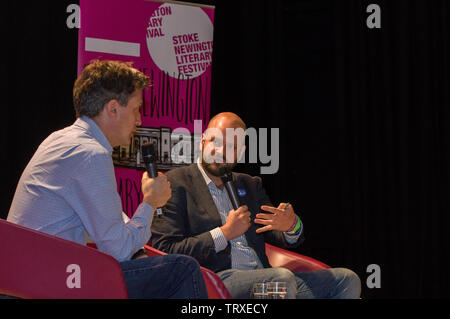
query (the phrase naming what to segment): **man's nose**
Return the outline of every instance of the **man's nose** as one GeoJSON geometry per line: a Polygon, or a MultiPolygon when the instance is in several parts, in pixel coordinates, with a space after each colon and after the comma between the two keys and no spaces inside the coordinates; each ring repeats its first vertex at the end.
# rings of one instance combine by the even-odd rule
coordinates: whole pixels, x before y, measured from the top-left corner
{"type": "Polygon", "coordinates": [[[226,147],[222,146],[216,146],[214,152],[214,156],[215,154],[216,159],[221,159],[225,164],[226,158],[226,147]]]}

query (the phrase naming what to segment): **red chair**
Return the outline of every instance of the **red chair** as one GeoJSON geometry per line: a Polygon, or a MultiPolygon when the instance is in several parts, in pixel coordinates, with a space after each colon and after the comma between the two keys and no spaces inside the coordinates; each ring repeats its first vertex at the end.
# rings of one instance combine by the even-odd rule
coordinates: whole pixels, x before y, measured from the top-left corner
{"type": "MultiPolygon", "coordinates": [[[[272,267],[283,267],[295,272],[303,272],[330,268],[329,266],[312,258],[267,244],[266,245],[266,253],[272,267]]],[[[209,299],[230,299],[232,298],[229,292],[219,277],[215,273],[208,269],[201,267],[207,290],[209,299]]],[[[145,248],[148,256],[152,256],[165,255],[165,253],[146,244],[145,248]]]]}
{"type": "Polygon", "coordinates": [[[279,248],[269,244],[266,244],[266,254],[272,267],[283,267],[288,269],[294,272],[305,272],[331,268],[327,265],[310,257],[305,256],[297,253],[279,248]]]}
{"type": "MultiPolygon", "coordinates": [[[[105,298],[113,299],[128,298],[126,286],[119,263],[112,257],[95,249],[5,221],[0,219],[0,283],[0,294],[8,295],[23,298],[33,298],[37,299],[50,298],[68,299],[73,298],[83,299],[92,298],[100,299],[105,298]],[[67,282],[72,273],[67,267],[71,265],[77,265],[80,269],[80,288],[69,288],[67,282]]],[[[328,266],[311,258],[266,244],[266,252],[272,267],[284,267],[297,272],[330,268],[328,266]]],[[[219,277],[213,272],[205,268],[201,267],[210,299],[231,299],[229,292],[219,277]]],[[[149,257],[167,254],[146,244],[145,249],[149,257]]]]}
{"type": "Polygon", "coordinates": [[[66,240],[15,224],[0,219],[0,294],[23,298],[46,299],[119,299],[128,298],[127,289],[120,265],[113,257],[94,249],[66,240]],[[80,270],[78,280],[74,279],[76,270],[80,270]],[[74,287],[74,283],[80,283],[79,287],[74,287]],[[70,265],[77,265],[72,269],[70,265]]]}

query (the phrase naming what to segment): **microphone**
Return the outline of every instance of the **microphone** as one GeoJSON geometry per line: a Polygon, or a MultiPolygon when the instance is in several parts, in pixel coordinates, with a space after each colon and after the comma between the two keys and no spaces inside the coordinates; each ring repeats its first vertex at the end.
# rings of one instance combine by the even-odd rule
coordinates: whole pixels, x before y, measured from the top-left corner
{"type": "Polygon", "coordinates": [[[238,209],[240,205],[237,194],[235,186],[232,179],[232,174],[228,166],[220,166],[219,170],[221,177],[222,182],[223,182],[226,189],[231,202],[234,210],[238,209]]]}
{"type": "MultiPolygon", "coordinates": [[[[141,148],[144,163],[148,174],[150,178],[155,178],[159,175],[157,175],[156,159],[156,154],[155,145],[151,142],[147,142],[149,143],[144,143],[141,148]]],[[[157,216],[161,216],[162,215],[162,211],[161,207],[156,209],[157,216]]]]}

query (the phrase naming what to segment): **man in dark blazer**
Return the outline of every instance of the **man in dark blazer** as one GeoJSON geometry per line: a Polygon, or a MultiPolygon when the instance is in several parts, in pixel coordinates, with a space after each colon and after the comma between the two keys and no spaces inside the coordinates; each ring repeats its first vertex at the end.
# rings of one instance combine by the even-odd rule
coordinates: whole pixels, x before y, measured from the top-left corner
{"type": "Polygon", "coordinates": [[[196,164],[168,171],[167,176],[172,188],[172,196],[164,208],[163,217],[153,219],[152,230],[152,243],[154,247],[168,253],[189,255],[195,258],[203,266],[214,271],[219,275],[234,298],[250,298],[253,284],[257,282],[276,281],[283,281],[287,283],[288,291],[287,298],[359,298],[361,286],[358,276],[352,271],[342,268],[329,269],[303,273],[295,273],[283,268],[271,268],[265,253],[265,242],[287,249],[298,247],[304,239],[302,222],[290,204],[282,203],[274,207],[264,189],[260,178],[233,172],[233,181],[236,187],[241,206],[234,211],[221,179],[221,167],[226,166],[232,170],[245,150],[242,139],[239,140],[239,133],[231,137],[227,136],[227,129],[244,132],[246,128],[245,124],[235,113],[219,113],[210,121],[207,132],[202,136],[202,155],[196,164]]]}

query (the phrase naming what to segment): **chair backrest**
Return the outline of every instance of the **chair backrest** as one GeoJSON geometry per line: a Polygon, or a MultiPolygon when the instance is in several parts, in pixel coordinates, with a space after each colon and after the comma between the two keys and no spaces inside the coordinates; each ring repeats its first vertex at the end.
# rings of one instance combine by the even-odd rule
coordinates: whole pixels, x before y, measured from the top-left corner
{"type": "Polygon", "coordinates": [[[128,298],[126,286],[120,264],[111,256],[86,246],[38,231],[0,219],[0,294],[13,296],[21,298],[48,299],[115,299],[128,298]]]}
{"type": "Polygon", "coordinates": [[[282,249],[266,243],[266,254],[272,267],[283,267],[295,272],[303,272],[312,271],[330,268],[331,267],[321,262],[310,257],[305,256],[294,252],[282,249]]]}

